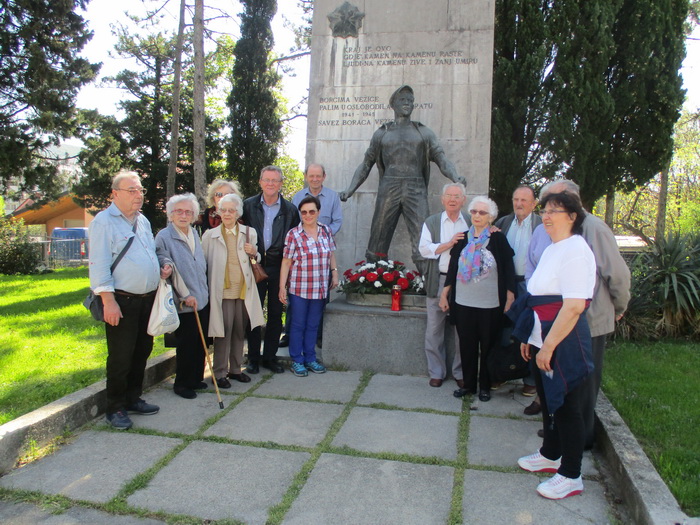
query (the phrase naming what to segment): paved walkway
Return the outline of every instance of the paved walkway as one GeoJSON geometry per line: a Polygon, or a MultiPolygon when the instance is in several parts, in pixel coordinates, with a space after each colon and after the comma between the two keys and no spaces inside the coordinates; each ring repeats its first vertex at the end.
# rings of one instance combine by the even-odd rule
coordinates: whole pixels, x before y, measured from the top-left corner
{"type": "Polygon", "coordinates": [[[171,381],[166,381],[143,396],[162,408],[155,416],[133,416],[134,429],[125,433],[111,430],[101,418],[79,432],[58,451],[0,478],[0,524],[114,524],[199,523],[221,520],[225,523],[268,524],[481,524],[600,524],[616,522],[616,512],[606,497],[606,489],[597,456],[585,453],[583,467],[585,493],[556,502],[539,497],[534,489],[542,477],[518,470],[516,459],[539,448],[539,418],[524,416],[522,410],[532,399],[521,396],[515,385],[504,385],[488,403],[462,401],[451,396],[456,385],[449,380],[440,388],[429,388],[427,378],[334,371],[299,379],[288,372],[279,375],[259,374],[248,384],[235,383],[232,389],[222,392],[225,408],[220,411],[214,392],[200,393],[196,400],[185,400],[173,394],[171,381]]]}

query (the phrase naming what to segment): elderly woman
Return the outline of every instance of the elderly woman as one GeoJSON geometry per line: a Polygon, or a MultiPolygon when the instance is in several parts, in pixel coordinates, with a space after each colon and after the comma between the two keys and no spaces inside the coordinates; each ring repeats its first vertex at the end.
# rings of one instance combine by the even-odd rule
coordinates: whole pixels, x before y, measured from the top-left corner
{"type": "Polygon", "coordinates": [[[247,323],[253,328],[262,325],[264,321],[262,309],[249,257],[259,258],[257,251],[257,236],[255,230],[246,226],[239,225],[237,221],[242,212],[242,200],[237,194],[227,194],[218,201],[217,211],[222,220],[222,224],[205,232],[202,238],[202,245],[209,271],[210,311],[209,336],[214,338],[214,378],[219,388],[232,388],[228,378],[244,383],[250,382],[250,377],[242,372],[244,339],[247,323]]]}
{"type": "Polygon", "coordinates": [[[188,400],[196,397],[195,390],[206,388],[206,384],[202,381],[204,372],[204,352],[194,312],[197,311],[203,326],[207,326],[209,296],[206,275],[206,263],[199,237],[191,226],[199,212],[199,205],[195,196],[190,193],[172,196],[165,205],[169,222],[167,227],[159,232],[155,238],[156,250],[161,265],[172,263],[177,271],[173,273],[173,291],[181,324],[175,333],[177,339],[176,354],[176,373],[174,387],[174,393],[188,400]]]}
{"type": "Polygon", "coordinates": [[[538,485],[537,492],[548,499],[560,499],[583,492],[581,465],[585,437],[582,407],[584,396],[583,381],[593,369],[590,331],[584,313],[593,295],[596,277],[596,267],[594,255],[581,234],[585,213],[577,196],[571,193],[549,193],[541,200],[543,224],[553,243],[546,248],[527,286],[528,294],[519,299],[509,316],[517,320],[513,335],[523,342],[520,349],[524,359],[530,360],[534,349],[537,391],[542,401],[544,436],[542,447],[534,454],[520,458],[517,462],[522,469],[532,472],[557,472],[554,476],[538,485]]]}
{"type": "Polygon", "coordinates": [[[509,309],[513,301],[516,286],[513,259],[514,252],[502,232],[491,232],[491,224],[497,216],[498,210],[495,202],[485,196],[477,196],[469,204],[472,226],[450,251],[450,261],[443,291],[440,298],[439,306],[446,313],[449,309],[451,322],[456,325],[462,363],[464,387],[454,391],[455,398],[477,393],[477,378],[479,399],[484,402],[489,401],[491,385],[487,363],[490,350],[499,340],[499,335],[503,325],[503,313],[509,309]]]}
{"type": "Polygon", "coordinates": [[[292,359],[291,371],[295,375],[301,377],[307,376],[309,370],[315,373],[324,373],[327,369],[317,361],[315,350],[318,330],[329,288],[328,275],[332,272],[330,290],[339,284],[334,252],[336,248],[330,227],[317,223],[321,205],[319,199],[314,196],[307,196],[301,200],[298,207],[301,215],[301,223],[287,233],[280,274],[279,300],[285,305],[289,302],[294,313],[292,317],[289,344],[289,352],[292,359]]]}
{"type": "Polygon", "coordinates": [[[235,194],[241,196],[239,185],[236,181],[221,179],[215,179],[209,186],[206,200],[208,207],[202,214],[197,222],[197,226],[202,236],[207,230],[217,227],[221,224],[221,218],[216,209],[221,198],[226,195],[231,194],[235,194]]]}

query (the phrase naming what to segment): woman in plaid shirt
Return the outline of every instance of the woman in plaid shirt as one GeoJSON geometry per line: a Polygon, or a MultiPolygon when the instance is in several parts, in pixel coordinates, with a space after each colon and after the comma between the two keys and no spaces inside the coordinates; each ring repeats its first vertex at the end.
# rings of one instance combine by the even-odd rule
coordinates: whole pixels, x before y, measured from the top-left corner
{"type": "Polygon", "coordinates": [[[326,298],[330,290],[338,286],[338,274],[334,252],[336,248],[330,228],[317,222],[321,205],[319,199],[313,196],[306,196],[299,204],[301,223],[287,233],[281,268],[279,298],[283,304],[290,304],[294,312],[291,323],[289,352],[293,362],[290,370],[297,376],[307,376],[309,370],[315,373],[325,373],[325,367],[316,360],[315,346],[317,338],[317,334],[326,298]],[[329,273],[331,278],[329,287],[329,273]]]}

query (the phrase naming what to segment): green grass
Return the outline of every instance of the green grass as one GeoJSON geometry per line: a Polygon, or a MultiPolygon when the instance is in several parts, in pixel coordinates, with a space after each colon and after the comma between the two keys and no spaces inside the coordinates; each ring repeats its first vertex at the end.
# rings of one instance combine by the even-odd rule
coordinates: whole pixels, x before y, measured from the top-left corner
{"type": "MultiPolygon", "coordinates": [[[[22,276],[0,276],[0,425],[104,378],[105,374],[106,348],[103,324],[93,320],[82,304],[89,287],[87,267],[58,270],[44,275],[22,276]]],[[[153,355],[164,352],[162,337],[156,339],[153,355]]]]}
{"type": "Polygon", "coordinates": [[[611,345],[606,352],[603,379],[603,388],[606,394],[632,431],[685,512],[690,516],[700,516],[700,345],[690,342],[666,342],[632,343],[618,343],[611,345]]]}

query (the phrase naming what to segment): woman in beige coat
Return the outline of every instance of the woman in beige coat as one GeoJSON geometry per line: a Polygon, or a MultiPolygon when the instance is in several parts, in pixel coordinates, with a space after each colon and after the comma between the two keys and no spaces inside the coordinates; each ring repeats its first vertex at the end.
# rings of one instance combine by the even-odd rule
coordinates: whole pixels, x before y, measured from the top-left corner
{"type": "Polygon", "coordinates": [[[230,194],[222,197],[217,206],[217,211],[222,219],[222,224],[205,232],[202,238],[202,248],[207,261],[210,302],[210,315],[208,335],[214,338],[214,376],[219,388],[231,388],[229,378],[245,383],[250,381],[250,377],[242,372],[244,338],[248,321],[252,329],[263,324],[264,320],[262,308],[250,262],[250,257],[261,258],[257,252],[257,236],[254,229],[238,224],[237,221],[242,212],[242,201],[238,195],[230,194]]]}

